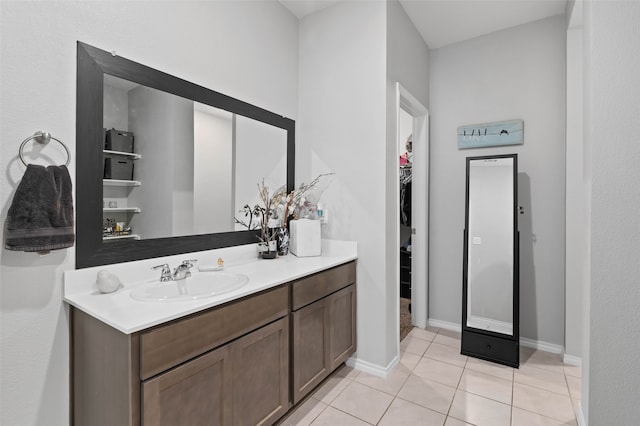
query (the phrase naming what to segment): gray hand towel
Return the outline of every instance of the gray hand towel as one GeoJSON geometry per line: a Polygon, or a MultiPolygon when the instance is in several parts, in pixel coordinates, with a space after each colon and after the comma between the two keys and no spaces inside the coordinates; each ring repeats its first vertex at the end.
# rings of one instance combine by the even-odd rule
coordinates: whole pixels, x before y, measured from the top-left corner
{"type": "Polygon", "coordinates": [[[5,234],[5,247],[10,250],[30,252],[44,252],[73,246],[75,240],[72,189],[71,180],[66,166],[44,166],[29,164],[13,198],[12,203],[8,211],[5,234]]]}

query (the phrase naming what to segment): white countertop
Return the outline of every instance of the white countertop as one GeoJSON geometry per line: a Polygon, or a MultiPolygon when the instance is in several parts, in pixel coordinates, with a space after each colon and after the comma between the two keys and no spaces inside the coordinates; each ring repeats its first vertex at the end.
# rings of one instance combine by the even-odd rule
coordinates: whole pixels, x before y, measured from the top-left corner
{"type": "MultiPolygon", "coordinates": [[[[322,240],[322,256],[310,257],[297,257],[292,254],[274,259],[258,259],[256,255],[256,245],[254,244],[160,258],[68,271],[64,272],[64,301],[73,306],[126,334],[130,334],[190,314],[228,302],[357,259],[357,243],[346,241],[322,240]],[[224,261],[224,271],[243,274],[249,277],[249,282],[239,289],[231,292],[203,299],[181,302],[145,302],[134,300],[130,295],[131,290],[138,286],[158,279],[161,271],[150,269],[156,265],[167,263],[173,268],[186,259],[194,259],[198,261],[197,265],[214,265],[220,256],[224,261]],[[97,289],[96,283],[97,272],[104,269],[118,276],[123,284],[123,288],[111,294],[101,294],[97,289]]],[[[198,272],[196,267],[193,274],[212,273],[216,272],[198,272]]]]}

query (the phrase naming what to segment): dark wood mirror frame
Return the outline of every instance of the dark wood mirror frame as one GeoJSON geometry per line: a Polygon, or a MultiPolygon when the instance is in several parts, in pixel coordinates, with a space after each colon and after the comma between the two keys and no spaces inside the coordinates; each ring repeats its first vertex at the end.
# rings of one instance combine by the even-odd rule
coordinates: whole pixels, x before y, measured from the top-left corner
{"type": "Polygon", "coordinates": [[[102,241],[103,177],[103,91],[104,75],[108,74],[159,90],[234,113],[283,129],[287,132],[287,190],[292,191],[294,186],[295,142],[295,121],[253,105],[162,72],[80,42],[77,42],[76,156],[76,269],[233,246],[256,243],[259,231],[241,231],[141,240],[115,241],[106,243],[102,241]]]}
{"type": "Polygon", "coordinates": [[[473,157],[468,157],[466,161],[466,180],[465,219],[463,265],[462,331],[461,340],[461,354],[470,356],[517,368],[519,367],[519,243],[518,216],[518,179],[517,154],[500,155],[473,157]],[[513,158],[513,164],[513,264],[513,290],[512,297],[513,329],[510,335],[467,326],[468,288],[469,222],[470,163],[474,160],[495,159],[499,158],[513,158]]]}

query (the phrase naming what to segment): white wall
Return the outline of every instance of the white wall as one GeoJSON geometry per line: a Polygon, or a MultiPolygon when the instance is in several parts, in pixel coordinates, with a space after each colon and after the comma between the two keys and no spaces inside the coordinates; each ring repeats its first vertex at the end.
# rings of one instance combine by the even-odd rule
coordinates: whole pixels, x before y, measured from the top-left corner
{"type": "Polygon", "coordinates": [[[331,211],[330,222],[323,231],[325,237],[358,241],[358,303],[357,307],[358,359],[376,366],[386,367],[391,359],[385,339],[380,338],[390,320],[387,309],[385,271],[385,171],[386,64],[385,49],[386,5],[382,2],[367,2],[345,1],[303,18],[300,23],[299,58],[299,105],[298,140],[303,142],[297,145],[297,182],[308,182],[321,172],[332,171],[336,173],[335,178],[323,195],[325,206],[331,211]]]}
{"type": "Polygon", "coordinates": [[[589,240],[587,215],[588,209],[588,195],[590,191],[590,177],[585,166],[586,158],[583,137],[583,59],[582,3],[578,2],[572,10],[567,36],[566,80],[567,84],[566,183],[566,216],[565,220],[566,232],[565,309],[565,361],[579,362],[582,356],[583,332],[583,290],[588,278],[588,246],[589,240]]]}
{"type": "Polygon", "coordinates": [[[594,1],[584,5],[590,10],[585,14],[584,29],[586,47],[585,66],[590,71],[585,73],[585,138],[592,151],[591,232],[591,266],[588,383],[588,423],[595,426],[608,424],[623,425],[638,424],[640,392],[640,327],[638,323],[638,308],[640,304],[640,193],[638,186],[640,179],[640,82],[638,75],[640,64],[640,2],[606,2],[594,1]]]}
{"type": "MultiPolygon", "coordinates": [[[[80,40],[182,78],[222,92],[295,119],[297,115],[297,19],[277,2],[204,1],[200,2],[1,2],[0,7],[0,84],[2,115],[0,119],[0,201],[3,219],[10,204],[13,192],[25,169],[16,157],[19,143],[38,129],[46,130],[62,140],[75,152],[75,123],[76,41],[80,40]],[[169,19],[172,24],[169,30],[166,24],[169,19]]],[[[69,424],[69,338],[67,313],[62,301],[62,271],[74,268],[74,249],[69,249],[42,256],[2,250],[0,278],[1,379],[0,423],[4,425],[69,424]]],[[[63,157],[53,146],[47,149],[51,156],[62,161],[63,157]]],[[[70,174],[75,177],[75,158],[70,165],[70,174]]]]}
{"type": "MultiPolygon", "coordinates": [[[[388,316],[395,320],[386,322],[386,345],[391,357],[397,355],[399,336],[399,256],[398,243],[401,237],[399,233],[399,197],[397,136],[398,132],[396,86],[397,82],[425,107],[429,107],[429,86],[428,82],[429,64],[429,49],[398,1],[394,0],[387,2],[386,61],[386,147],[385,178],[386,198],[385,204],[386,216],[386,260],[386,295],[388,316]]],[[[413,253],[412,264],[428,264],[426,246],[413,253]],[[417,258],[420,252],[425,256],[421,259],[417,258]]],[[[416,137],[413,143],[415,153],[429,149],[416,137]]],[[[412,225],[426,239],[428,235],[423,234],[428,231],[421,228],[414,217],[412,225]]],[[[415,269],[413,284],[426,290],[427,283],[418,281],[415,269]]],[[[412,211],[417,212],[417,204],[421,198],[417,196],[412,196],[412,211]]],[[[416,185],[412,184],[413,194],[416,195],[416,185]]],[[[423,172],[428,165],[416,165],[423,168],[423,172]]],[[[428,158],[427,152],[422,158],[428,158]]],[[[414,177],[418,174],[414,168],[414,177]]],[[[429,194],[423,194],[425,200],[429,194]]],[[[413,247],[417,248],[415,240],[413,247]]],[[[428,206],[423,206],[426,211],[428,206]]]]}
{"type": "Polygon", "coordinates": [[[563,347],[564,341],[564,215],[565,135],[565,26],[562,16],[557,16],[430,51],[431,172],[430,179],[430,286],[429,309],[431,319],[460,324],[461,318],[464,209],[465,156],[518,153],[519,181],[519,203],[526,208],[526,214],[519,216],[520,240],[520,332],[522,337],[563,347]],[[519,118],[524,119],[524,145],[509,147],[457,150],[456,126],[505,120],[519,118]]]}
{"type": "MultiPolygon", "coordinates": [[[[235,125],[235,156],[236,160],[234,164],[235,196],[233,200],[234,215],[241,216],[238,212],[247,204],[252,207],[259,203],[258,189],[257,184],[263,181],[272,194],[287,183],[286,167],[287,163],[287,132],[283,129],[260,122],[246,117],[236,116],[235,125]]],[[[247,229],[241,225],[237,225],[237,229],[247,229]]],[[[242,220],[248,224],[248,218],[242,220]]]]}
{"type": "Polygon", "coordinates": [[[194,106],[192,101],[177,97],[172,102],[172,114],[168,120],[171,132],[168,136],[170,141],[173,141],[172,152],[173,179],[171,188],[172,220],[171,235],[188,235],[193,234],[194,226],[194,126],[194,106]]]}
{"type": "Polygon", "coordinates": [[[179,99],[172,95],[146,86],[139,86],[129,91],[129,126],[125,129],[134,133],[134,150],[142,157],[134,162],[134,178],[142,182],[141,187],[132,189],[128,202],[131,207],[139,207],[142,213],[132,215],[131,222],[132,232],[144,238],[158,238],[173,235],[173,184],[174,178],[173,159],[173,119],[174,107],[173,103],[179,99]],[[163,167],[149,167],[153,164],[165,165],[163,167]]]}
{"type": "Polygon", "coordinates": [[[220,113],[217,109],[198,106],[194,111],[194,230],[196,234],[204,234],[214,232],[227,232],[233,229],[234,225],[232,169],[233,171],[233,142],[232,115],[220,113]]]}
{"type": "Polygon", "coordinates": [[[428,49],[398,3],[344,1],[304,18],[300,24],[300,87],[297,158],[297,181],[308,181],[320,173],[332,170],[337,175],[323,195],[323,202],[331,212],[330,223],[323,227],[323,237],[358,241],[358,348],[357,359],[361,366],[384,371],[397,356],[397,262],[398,194],[395,120],[395,82],[399,81],[423,103],[427,104],[428,90],[426,77],[428,68],[428,49]]]}

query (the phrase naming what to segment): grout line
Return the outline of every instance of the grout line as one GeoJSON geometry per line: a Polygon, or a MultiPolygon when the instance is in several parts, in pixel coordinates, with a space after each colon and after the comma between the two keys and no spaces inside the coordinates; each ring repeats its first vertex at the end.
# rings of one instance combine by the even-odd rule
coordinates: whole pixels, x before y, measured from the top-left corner
{"type": "Polygon", "coordinates": [[[374,424],[378,425],[382,420],[389,410],[391,406],[393,403],[397,398],[398,397],[394,396],[390,403],[385,410],[378,421],[374,424]]]}

